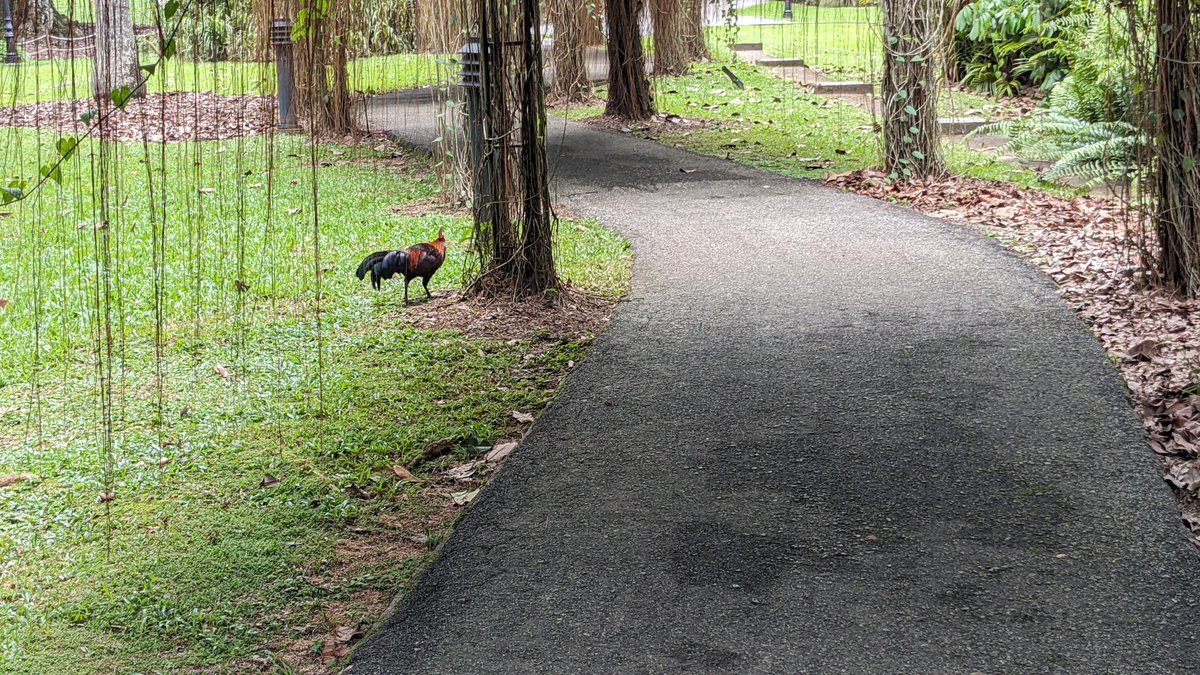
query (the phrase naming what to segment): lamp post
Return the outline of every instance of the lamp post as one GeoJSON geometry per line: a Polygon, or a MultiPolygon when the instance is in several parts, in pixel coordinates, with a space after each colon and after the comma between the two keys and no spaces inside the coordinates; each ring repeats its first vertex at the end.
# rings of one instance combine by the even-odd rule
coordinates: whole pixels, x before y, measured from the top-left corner
{"type": "Polygon", "coordinates": [[[9,64],[15,64],[19,63],[20,59],[16,49],[15,35],[12,18],[11,0],[3,0],[3,32],[6,48],[4,63],[9,64]]]}
{"type": "Polygon", "coordinates": [[[792,19],[793,17],[792,0],[784,0],[783,19],[792,19]]]}
{"type": "Polygon", "coordinates": [[[294,102],[294,82],[292,22],[286,19],[277,19],[272,22],[270,33],[271,44],[275,47],[277,79],[278,129],[284,132],[299,130],[294,102]]]}
{"type": "Polygon", "coordinates": [[[488,105],[487,93],[484,89],[484,60],[492,57],[491,50],[485,49],[478,37],[469,37],[467,41],[458,51],[460,67],[459,86],[466,99],[466,120],[472,178],[474,213],[477,223],[493,221],[494,197],[492,193],[492,166],[493,157],[488,147],[484,106],[488,105]]]}

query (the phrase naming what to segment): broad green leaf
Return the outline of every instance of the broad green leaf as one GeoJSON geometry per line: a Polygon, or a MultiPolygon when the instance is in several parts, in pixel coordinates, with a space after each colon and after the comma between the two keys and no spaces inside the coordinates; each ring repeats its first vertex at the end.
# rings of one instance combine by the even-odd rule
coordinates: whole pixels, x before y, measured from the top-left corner
{"type": "Polygon", "coordinates": [[[74,151],[79,143],[77,138],[70,136],[65,136],[58,139],[56,143],[56,148],[62,158],[68,158],[74,151]]]}
{"type": "Polygon", "coordinates": [[[43,178],[48,178],[60,184],[62,183],[62,176],[60,166],[56,164],[57,165],[43,165],[40,169],[40,173],[43,178]]]}
{"type": "Polygon", "coordinates": [[[132,91],[130,87],[126,86],[122,86],[113,90],[110,94],[110,99],[115,106],[119,109],[124,109],[132,95],[132,91]]]}

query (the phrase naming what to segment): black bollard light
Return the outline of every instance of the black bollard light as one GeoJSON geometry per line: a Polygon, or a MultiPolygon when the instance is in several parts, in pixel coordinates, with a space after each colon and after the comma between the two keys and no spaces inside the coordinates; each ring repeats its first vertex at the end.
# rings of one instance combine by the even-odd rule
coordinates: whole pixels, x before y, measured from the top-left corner
{"type": "Polygon", "coordinates": [[[5,41],[6,49],[4,63],[9,64],[16,64],[20,62],[20,59],[16,49],[15,35],[12,17],[11,0],[3,0],[3,34],[5,41]]]}
{"type": "Polygon", "coordinates": [[[491,156],[487,150],[486,131],[484,121],[483,62],[484,54],[479,38],[471,37],[457,52],[460,64],[459,87],[464,95],[467,113],[466,120],[472,181],[474,207],[476,222],[491,222],[494,198],[491,192],[492,185],[491,156]]]}
{"type": "Polygon", "coordinates": [[[299,129],[294,102],[294,91],[295,87],[293,54],[292,21],[285,19],[277,19],[272,22],[270,33],[270,40],[275,49],[277,76],[278,127],[280,131],[287,132],[299,129]]]}
{"type": "Polygon", "coordinates": [[[792,0],[784,0],[783,19],[789,19],[793,18],[792,0]]]}

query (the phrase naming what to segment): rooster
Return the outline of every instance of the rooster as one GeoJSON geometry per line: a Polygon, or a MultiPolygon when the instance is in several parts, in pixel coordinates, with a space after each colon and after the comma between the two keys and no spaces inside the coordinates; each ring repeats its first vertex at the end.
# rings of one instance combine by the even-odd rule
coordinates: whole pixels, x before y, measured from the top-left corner
{"type": "Polygon", "coordinates": [[[372,285],[376,290],[380,289],[381,281],[399,275],[404,276],[405,286],[405,305],[409,304],[408,291],[409,282],[415,278],[420,277],[428,297],[433,298],[428,288],[428,282],[444,261],[446,248],[444,233],[440,228],[436,241],[416,244],[405,249],[399,250],[375,252],[367,256],[358,267],[356,273],[359,280],[363,280],[367,273],[370,272],[372,285]]]}

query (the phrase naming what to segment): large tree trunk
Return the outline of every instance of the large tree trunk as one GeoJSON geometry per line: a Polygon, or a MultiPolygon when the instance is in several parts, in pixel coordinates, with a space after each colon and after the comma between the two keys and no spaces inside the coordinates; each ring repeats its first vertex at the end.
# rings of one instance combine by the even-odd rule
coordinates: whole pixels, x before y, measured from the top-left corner
{"type": "Polygon", "coordinates": [[[686,53],[684,39],[684,9],[683,0],[650,0],[650,11],[652,23],[654,54],[653,62],[654,73],[659,76],[673,76],[685,74],[689,65],[686,53]]]}
{"type": "Polygon", "coordinates": [[[70,18],[60,12],[55,6],[52,0],[12,0],[12,14],[14,29],[17,37],[28,38],[49,34],[61,36],[69,34],[72,23],[70,18]]]}
{"type": "Polygon", "coordinates": [[[689,63],[693,63],[708,60],[710,56],[705,40],[704,27],[704,20],[705,0],[682,0],[684,8],[684,20],[682,28],[685,58],[689,63]]]}
{"type": "Polygon", "coordinates": [[[100,0],[96,6],[96,49],[93,82],[93,94],[98,99],[107,99],[114,91],[127,88],[132,96],[142,96],[146,89],[139,85],[141,79],[132,17],[129,0],[100,0]]]}
{"type": "Polygon", "coordinates": [[[941,0],[883,0],[884,73],[881,93],[883,105],[884,166],[894,180],[942,176],[946,170],[941,156],[937,110],[937,83],[936,46],[940,38],[941,0]]]}
{"type": "Polygon", "coordinates": [[[522,45],[523,85],[521,93],[521,132],[520,165],[524,213],[516,283],[517,294],[524,296],[543,294],[558,284],[552,250],[553,234],[546,141],[546,119],[544,99],[543,62],[539,0],[522,0],[522,45]]]}
{"type": "Polygon", "coordinates": [[[556,99],[566,101],[584,101],[591,95],[590,78],[587,70],[586,51],[586,31],[590,19],[586,3],[582,0],[549,0],[547,4],[554,33],[552,52],[554,75],[550,91],[556,99]]]}
{"type": "Polygon", "coordinates": [[[1155,53],[1157,80],[1154,87],[1154,109],[1152,135],[1158,143],[1154,156],[1154,174],[1150,185],[1155,203],[1155,224],[1161,249],[1159,268],[1161,280],[1181,294],[1194,295],[1200,293],[1200,177],[1193,158],[1200,157],[1200,88],[1195,65],[1200,57],[1192,0],[1158,0],[1153,28],[1157,31],[1155,53]]]}
{"type": "Polygon", "coordinates": [[[476,248],[480,256],[480,273],[467,291],[482,296],[527,296],[541,294],[557,285],[552,246],[553,225],[548,184],[548,164],[546,154],[546,126],[539,0],[476,0],[474,27],[479,47],[478,87],[466,87],[472,137],[471,149],[476,248]]]}
{"type": "Polygon", "coordinates": [[[640,0],[605,0],[608,29],[609,87],[606,114],[628,120],[642,120],[651,117],[655,111],[646,76],[645,63],[639,24],[641,5],[640,0]]]}

